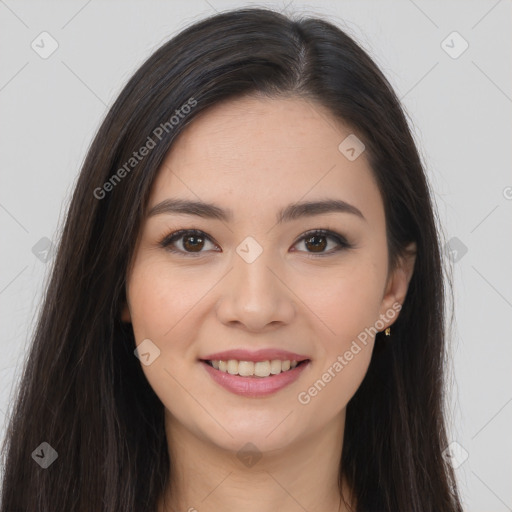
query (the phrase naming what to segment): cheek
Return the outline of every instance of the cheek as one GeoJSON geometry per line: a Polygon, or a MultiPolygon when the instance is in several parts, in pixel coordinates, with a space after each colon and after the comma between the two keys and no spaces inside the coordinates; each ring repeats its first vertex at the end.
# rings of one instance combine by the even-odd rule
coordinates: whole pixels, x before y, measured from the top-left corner
{"type": "Polygon", "coordinates": [[[142,365],[142,369],[155,392],[166,406],[171,402],[181,403],[184,395],[178,382],[183,382],[191,363],[195,362],[197,348],[194,342],[198,337],[207,310],[208,294],[220,277],[212,272],[208,273],[199,267],[195,268],[176,265],[171,266],[164,255],[141,256],[134,266],[129,282],[128,293],[132,326],[137,346],[145,339],[151,340],[159,350],[159,354],[150,365],[142,365]]]}
{"type": "Polygon", "coordinates": [[[317,368],[299,397],[299,403],[306,405],[311,403],[320,417],[332,416],[345,407],[359,387],[367,371],[371,359],[374,343],[375,325],[379,317],[379,312],[385,280],[385,262],[374,261],[369,258],[361,258],[351,266],[322,275],[317,273],[316,280],[305,279],[300,294],[308,298],[307,305],[322,322],[318,322],[317,341],[319,359],[317,368]]]}
{"type": "Polygon", "coordinates": [[[297,397],[298,401],[307,413],[313,423],[325,423],[332,419],[345,408],[360,386],[368,369],[372,354],[373,342],[365,344],[356,341],[354,344],[349,344],[346,351],[341,350],[326,360],[321,370],[317,372],[300,392],[297,397]]]}
{"type": "Polygon", "coordinates": [[[317,341],[319,357],[309,380],[297,398],[301,405],[311,405],[312,417],[321,422],[328,421],[345,408],[363,381],[371,360],[375,333],[372,329],[378,309],[378,302],[372,294],[348,293],[347,289],[334,294],[323,304],[318,302],[324,323],[335,333],[324,336],[318,336],[317,341]]]}
{"type": "Polygon", "coordinates": [[[353,258],[344,265],[338,265],[329,269],[313,270],[310,276],[308,272],[302,272],[293,285],[294,290],[308,308],[320,320],[319,327],[321,335],[326,341],[325,346],[326,351],[340,350],[360,333],[367,328],[374,326],[379,314],[386,276],[383,262],[373,260],[363,255],[359,258],[353,258]]]}
{"type": "Polygon", "coordinates": [[[158,340],[162,343],[177,330],[179,323],[188,315],[192,313],[194,308],[214,283],[204,273],[196,272],[192,269],[185,269],[173,268],[159,258],[152,261],[140,262],[135,268],[130,279],[128,294],[130,299],[130,310],[134,332],[137,340],[147,338],[158,340]]]}
{"type": "Polygon", "coordinates": [[[201,322],[197,319],[198,305],[201,299],[213,285],[213,279],[199,273],[194,274],[190,269],[171,267],[163,258],[156,256],[138,259],[129,280],[128,293],[132,326],[137,346],[145,339],[151,340],[159,350],[159,354],[149,365],[141,364],[142,369],[151,387],[167,409],[186,415],[194,403],[183,390],[190,364],[194,347],[193,341],[201,322]]]}

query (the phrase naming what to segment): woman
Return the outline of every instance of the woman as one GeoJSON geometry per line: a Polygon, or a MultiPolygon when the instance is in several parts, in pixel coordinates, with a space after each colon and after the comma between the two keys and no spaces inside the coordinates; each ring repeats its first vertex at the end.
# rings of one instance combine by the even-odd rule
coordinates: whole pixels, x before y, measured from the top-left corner
{"type": "Polygon", "coordinates": [[[443,273],[433,205],[420,159],[397,96],[369,56],[344,32],[324,20],[309,18],[294,20],[267,9],[243,9],[219,14],[190,26],[155,52],[132,77],[107,115],[89,151],[74,192],[53,272],[6,436],[2,511],[201,511],[260,510],[453,512],[462,510],[452,467],[442,457],[447,444],[443,407],[444,321],[443,273]]]}

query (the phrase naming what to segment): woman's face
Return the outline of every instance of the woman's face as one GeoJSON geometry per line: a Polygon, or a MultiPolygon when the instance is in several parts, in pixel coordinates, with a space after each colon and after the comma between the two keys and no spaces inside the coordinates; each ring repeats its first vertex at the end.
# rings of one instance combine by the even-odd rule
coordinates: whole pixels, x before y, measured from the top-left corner
{"type": "Polygon", "coordinates": [[[352,137],[339,146],[352,133],[319,105],[300,99],[263,99],[252,96],[217,105],[194,120],[177,139],[160,170],[152,189],[149,205],[127,281],[127,303],[122,319],[132,322],[143,371],[164,406],[168,423],[220,448],[238,450],[249,442],[262,452],[291,446],[312,437],[324,428],[343,426],[345,407],[361,383],[369,365],[376,331],[381,331],[394,322],[405,295],[412,268],[410,263],[389,274],[384,206],[364,153],[352,137]],[[172,208],[177,200],[216,205],[212,207],[172,208]],[[330,201],[339,207],[298,205],[330,201]],[[193,229],[197,232],[170,237],[176,231],[193,229]],[[310,233],[322,229],[329,233],[310,233]]]}

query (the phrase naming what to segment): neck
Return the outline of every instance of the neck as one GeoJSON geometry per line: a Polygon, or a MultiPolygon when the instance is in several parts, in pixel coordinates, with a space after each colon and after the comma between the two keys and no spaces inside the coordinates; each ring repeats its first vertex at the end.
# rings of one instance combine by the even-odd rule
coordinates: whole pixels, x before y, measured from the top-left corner
{"type": "Polygon", "coordinates": [[[204,438],[200,438],[177,421],[166,411],[166,429],[171,465],[171,476],[166,493],[159,505],[158,512],[216,512],[220,510],[224,512],[275,512],[294,512],[306,510],[310,512],[348,512],[345,502],[349,503],[350,492],[344,480],[342,484],[343,500],[339,490],[338,479],[342,449],[345,414],[345,409],[320,431],[311,433],[308,438],[303,438],[280,449],[245,457],[235,451],[226,450],[204,438]]]}

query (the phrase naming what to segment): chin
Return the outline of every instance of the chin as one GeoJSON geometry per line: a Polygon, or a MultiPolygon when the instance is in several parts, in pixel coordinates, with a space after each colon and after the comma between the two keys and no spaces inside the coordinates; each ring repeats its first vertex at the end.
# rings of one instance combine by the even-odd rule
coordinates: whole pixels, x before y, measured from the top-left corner
{"type": "Polygon", "coordinates": [[[220,427],[216,428],[214,436],[212,430],[204,431],[204,436],[212,443],[225,450],[237,453],[244,448],[250,450],[249,444],[254,446],[261,453],[284,450],[305,434],[301,425],[296,423],[298,418],[294,418],[295,422],[290,421],[293,414],[288,416],[291,411],[283,409],[278,414],[274,412],[260,413],[257,418],[251,417],[251,413],[245,411],[239,415],[233,415],[233,419],[226,419],[223,425],[229,433],[220,427]]]}

